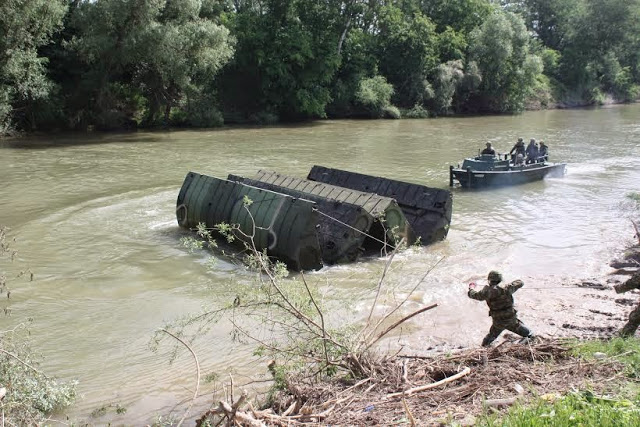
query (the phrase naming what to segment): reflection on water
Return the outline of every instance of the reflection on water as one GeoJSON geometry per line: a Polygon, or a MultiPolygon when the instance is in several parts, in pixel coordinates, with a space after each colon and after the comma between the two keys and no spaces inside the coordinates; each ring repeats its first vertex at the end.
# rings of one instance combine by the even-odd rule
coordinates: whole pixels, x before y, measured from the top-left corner
{"type": "MultiPolygon", "coordinates": [[[[206,306],[217,306],[236,287],[249,283],[245,273],[222,259],[209,272],[202,254],[189,254],[178,243],[184,233],[175,225],[175,198],[188,170],[224,177],[230,172],[247,176],[262,168],[304,177],[314,163],[444,188],[448,182],[448,165],[457,163],[489,141],[501,152],[507,152],[518,137],[543,139],[549,144],[552,158],[568,162],[567,176],[514,187],[483,191],[454,190],[454,212],[448,240],[401,254],[387,280],[401,294],[418,283],[430,265],[444,257],[438,267],[421,283],[411,305],[439,302],[439,308],[412,323],[401,341],[419,349],[423,345],[474,345],[484,333],[487,310],[465,298],[466,281],[482,279],[490,269],[500,269],[507,279],[523,278],[527,283],[589,277],[608,271],[606,264],[614,252],[633,237],[622,206],[627,192],[636,191],[640,176],[640,104],[591,110],[533,112],[513,117],[386,121],[326,121],[301,126],[126,134],[57,136],[35,140],[7,142],[0,146],[0,223],[11,227],[21,253],[19,263],[30,267],[37,275],[31,284],[13,283],[12,301],[13,317],[1,319],[3,328],[28,315],[35,317],[34,345],[46,356],[43,367],[63,378],[79,378],[82,397],[75,414],[81,418],[105,403],[120,403],[129,409],[117,422],[142,424],[191,394],[194,366],[186,353],[172,365],[167,365],[168,346],[156,355],[147,346],[155,330],[166,322],[206,306]]],[[[327,268],[308,276],[324,286],[335,306],[334,321],[350,320],[371,301],[383,261],[374,258],[351,265],[327,268]],[[351,311],[344,307],[344,299],[352,302],[351,311]]],[[[221,374],[231,369],[239,378],[263,370],[263,363],[252,361],[251,346],[232,343],[227,325],[218,325],[196,346],[204,370],[221,374]]]]}

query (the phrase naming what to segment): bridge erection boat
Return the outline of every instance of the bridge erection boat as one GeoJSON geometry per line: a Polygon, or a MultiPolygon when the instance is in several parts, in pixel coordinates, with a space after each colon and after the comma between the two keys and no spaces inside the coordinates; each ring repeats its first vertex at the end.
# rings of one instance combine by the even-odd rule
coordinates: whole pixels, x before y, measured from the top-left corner
{"type": "Polygon", "coordinates": [[[474,158],[464,159],[462,166],[458,165],[458,167],[450,166],[449,175],[449,185],[453,186],[456,179],[463,188],[475,188],[505,186],[522,184],[543,179],[545,176],[560,177],[565,174],[566,163],[552,163],[545,161],[527,164],[514,164],[512,161],[491,155],[480,155],[474,158]]]}

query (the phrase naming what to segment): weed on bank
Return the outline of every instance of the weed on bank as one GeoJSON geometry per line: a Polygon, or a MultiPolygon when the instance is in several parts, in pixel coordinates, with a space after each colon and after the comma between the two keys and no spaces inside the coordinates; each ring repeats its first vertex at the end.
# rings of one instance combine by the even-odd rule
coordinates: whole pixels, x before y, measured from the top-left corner
{"type": "Polygon", "coordinates": [[[487,413],[478,419],[478,425],[489,426],[527,426],[531,427],[554,426],[640,426],[640,340],[634,339],[614,338],[610,340],[575,341],[572,345],[572,354],[588,363],[607,363],[615,361],[624,365],[623,376],[612,379],[611,392],[606,395],[599,396],[588,390],[568,390],[564,396],[556,394],[541,396],[532,403],[525,405],[517,405],[511,408],[505,413],[487,413]]]}

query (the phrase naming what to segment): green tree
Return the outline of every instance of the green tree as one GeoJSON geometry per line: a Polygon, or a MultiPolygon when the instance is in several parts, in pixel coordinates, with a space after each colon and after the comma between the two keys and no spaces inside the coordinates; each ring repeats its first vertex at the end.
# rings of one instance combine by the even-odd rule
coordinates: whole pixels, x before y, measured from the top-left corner
{"type": "Polygon", "coordinates": [[[198,102],[198,95],[233,54],[232,43],[228,29],[209,19],[199,17],[203,2],[194,0],[99,0],[82,2],[76,11],[73,22],[78,34],[69,44],[86,68],[80,87],[87,91],[88,104],[86,108],[92,112],[91,122],[101,128],[121,127],[133,119],[143,120],[147,124],[168,124],[173,107],[183,108],[194,105],[186,100],[191,95],[198,102]]]}
{"type": "Polygon", "coordinates": [[[575,11],[560,62],[560,73],[568,92],[575,98],[600,102],[604,93],[608,93],[620,100],[631,100],[638,96],[636,83],[640,80],[640,0],[583,0],[582,6],[575,11]]]}
{"type": "Polygon", "coordinates": [[[482,24],[493,11],[494,7],[491,0],[418,0],[420,10],[434,22],[438,27],[438,31],[444,31],[448,27],[462,34],[466,37],[469,33],[482,24]]]}
{"type": "Polygon", "coordinates": [[[387,82],[383,76],[378,75],[371,78],[363,79],[359,84],[359,88],[356,94],[356,99],[364,108],[368,110],[372,117],[376,117],[378,118],[383,116],[386,108],[391,106],[391,98],[394,92],[393,86],[387,82]]]}
{"type": "Polygon", "coordinates": [[[567,44],[567,37],[571,27],[573,18],[579,10],[584,0],[524,0],[524,16],[528,27],[533,31],[546,47],[556,50],[562,49],[567,44]]]}
{"type": "Polygon", "coordinates": [[[471,33],[470,50],[470,59],[476,62],[482,75],[482,81],[479,93],[469,100],[474,104],[471,108],[478,111],[499,112],[518,112],[524,109],[527,97],[531,95],[537,83],[537,79],[543,70],[542,59],[529,53],[530,38],[522,18],[510,12],[496,11],[484,22],[482,26],[471,33]]]}
{"type": "Polygon", "coordinates": [[[34,102],[48,96],[52,86],[46,75],[48,59],[39,55],[38,48],[50,42],[53,33],[60,28],[66,9],[65,1],[60,0],[3,0],[0,4],[0,134],[6,132],[12,123],[17,121],[19,125],[30,127],[32,123],[30,106],[34,102]]]}
{"type": "Polygon", "coordinates": [[[324,117],[326,104],[330,101],[330,84],[339,65],[338,47],[343,24],[340,13],[340,2],[335,1],[319,2],[310,2],[299,0],[266,0],[262,2],[240,2],[235,12],[227,15],[229,25],[238,41],[236,54],[232,63],[225,69],[220,88],[226,110],[245,116],[267,113],[291,120],[312,117],[324,117]]]}
{"type": "Polygon", "coordinates": [[[412,16],[406,16],[398,7],[388,6],[383,8],[379,17],[378,51],[379,69],[381,74],[385,76],[395,89],[394,104],[403,107],[410,107],[422,103],[431,96],[431,88],[427,77],[439,63],[438,52],[439,42],[433,21],[418,11],[412,16]]]}

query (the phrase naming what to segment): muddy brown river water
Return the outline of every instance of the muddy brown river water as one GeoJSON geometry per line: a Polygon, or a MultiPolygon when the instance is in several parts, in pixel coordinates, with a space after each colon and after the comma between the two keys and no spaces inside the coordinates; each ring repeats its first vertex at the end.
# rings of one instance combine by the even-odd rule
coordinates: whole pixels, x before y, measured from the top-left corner
{"type": "MultiPolygon", "coordinates": [[[[175,225],[175,201],[184,176],[190,170],[221,177],[231,173],[251,175],[261,167],[303,177],[314,163],[445,188],[448,183],[448,168],[490,142],[500,151],[508,151],[518,136],[546,140],[553,160],[568,162],[566,176],[520,186],[483,191],[454,190],[454,211],[448,240],[399,254],[387,281],[400,298],[439,259],[444,258],[413,295],[407,310],[437,301],[439,307],[417,318],[382,346],[415,354],[435,348],[477,345],[490,325],[485,305],[466,298],[466,282],[483,279],[491,268],[501,270],[506,280],[523,279],[526,287],[515,296],[523,320],[537,332],[549,335],[602,332],[619,324],[627,307],[611,291],[561,286],[593,278],[604,282],[612,269],[607,264],[634,236],[628,219],[634,206],[625,194],[640,190],[640,104],[596,109],[530,112],[517,116],[388,121],[324,121],[297,126],[121,134],[59,135],[0,142],[0,223],[10,227],[20,254],[15,263],[1,266],[11,272],[26,266],[36,273],[34,282],[12,281],[11,317],[0,317],[2,331],[31,316],[33,345],[45,356],[41,368],[61,378],[79,380],[80,398],[70,415],[96,425],[111,422],[139,426],[175,408],[179,416],[192,393],[194,370],[189,354],[181,354],[173,364],[168,363],[169,344],[152,353],[148,345],[155,329],[178,317],[223,304],[230,288],[250,284],[247,274],[222,258],[209,270],[203,253],[189,254],[178,241],[185,234],[175,225]],[[126,414],[92,418],[91,411],[109,404],[127,407],[126,414]]],[[[325,268],[308,276],[320,285],[335,310],[331,320],[339,323],[365,315],[375,293],[375,285],[385,261],[370,258],[352,265],[325,268]]],[[[264,363],[251,357],[252,345],[232,342],[228,325],[221,323],[195,344],[204,371],[224,377],[231,372],[239,385],[264,372],[264,363]]],[[[211,401],[211,387],[204,386],[199,408],[211,401]]]]}

